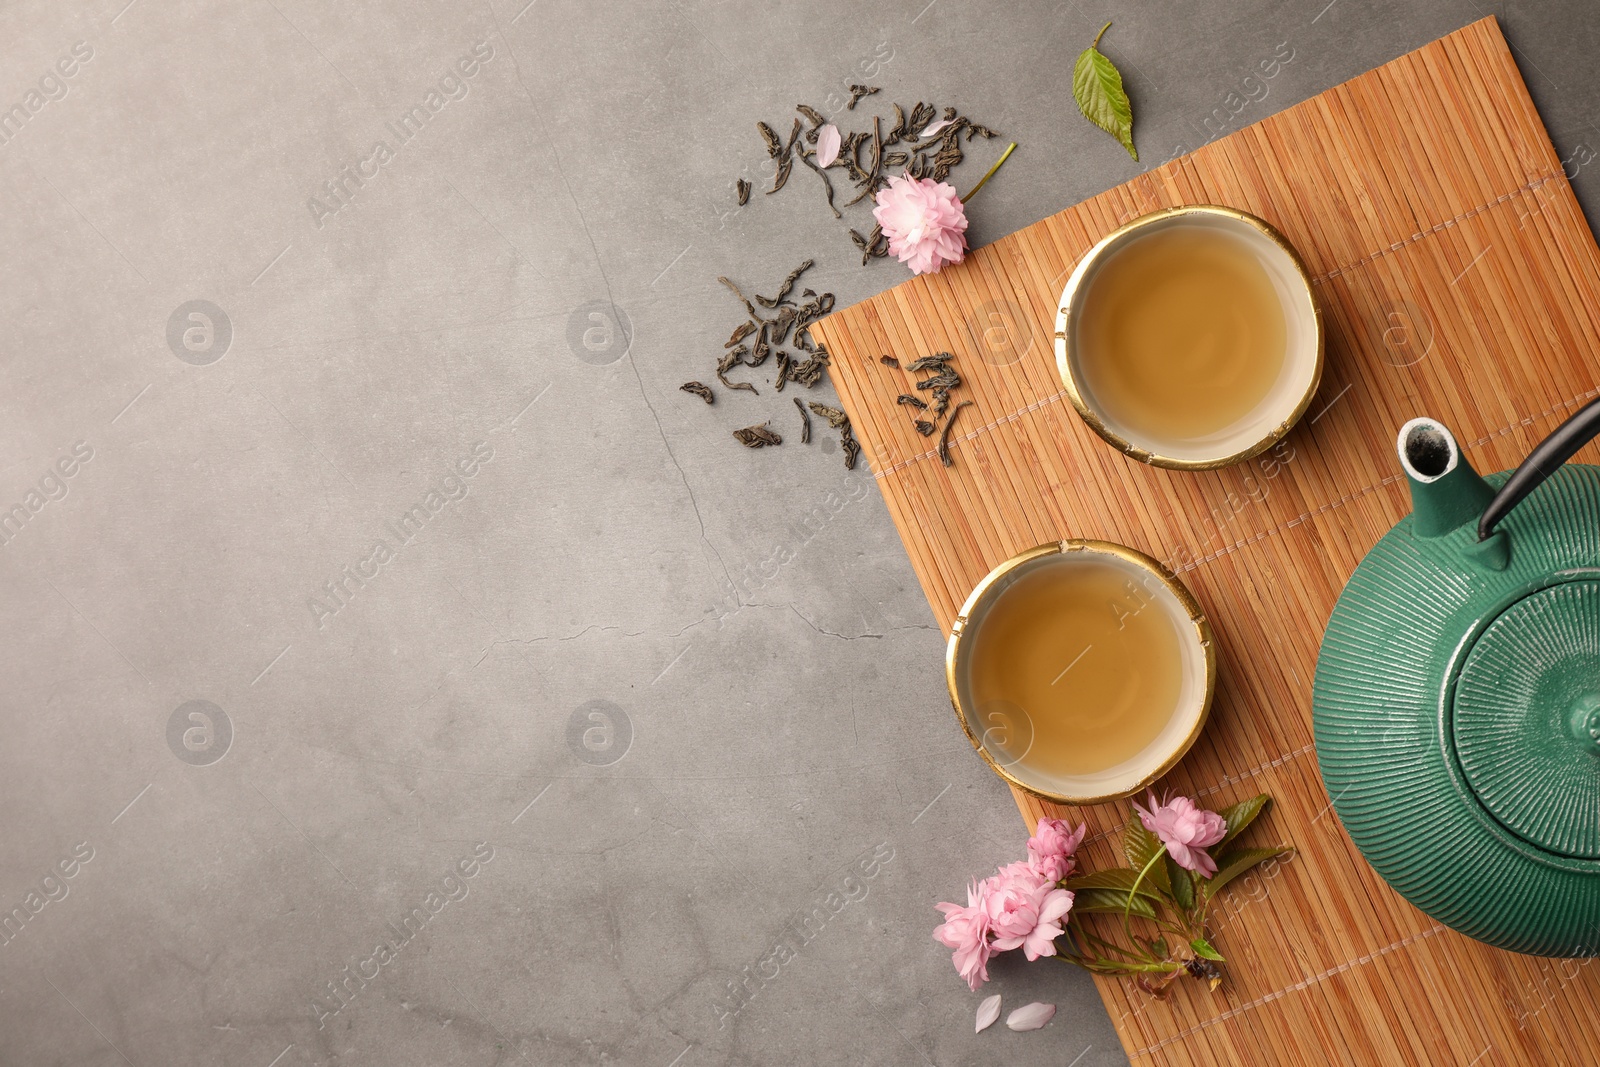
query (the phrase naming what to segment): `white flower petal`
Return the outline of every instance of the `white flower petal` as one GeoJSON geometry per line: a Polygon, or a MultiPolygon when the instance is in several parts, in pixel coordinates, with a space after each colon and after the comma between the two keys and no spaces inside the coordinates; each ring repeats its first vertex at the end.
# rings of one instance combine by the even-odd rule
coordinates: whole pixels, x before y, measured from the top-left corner
{"type": "Polygon", "coordinates": [[[953,120],[942,120],[929,124],[919,135],[919,137],[929,137],[935,135],[945,128],[950,125],[953,120]]]}
{"type": "Polygon", "coordinates": [[[830,123],[819,127],[816,145],[816,162],[819,167],[827,167],[836,161],[839,155],[842,141],[840,133],[836,126],[830,123]]]}
{"type": "Polygon", "coordinates": [[[1017,1009],[1010,1013],[1006,1020],[1006,1025],[1014,1031],[1029,1031],[1041,1028],[1052,1019],[1056,1011],[1056,1005],[1034,1002],[1017,1009]]]}
{"type": "Polygon", "coordinates": [[[999,1018],[1001,1006],[1001,994],[994,994],[984,999],[977,1008],[975,1032],[981,1032],[995,1022],[999,1018]]]}

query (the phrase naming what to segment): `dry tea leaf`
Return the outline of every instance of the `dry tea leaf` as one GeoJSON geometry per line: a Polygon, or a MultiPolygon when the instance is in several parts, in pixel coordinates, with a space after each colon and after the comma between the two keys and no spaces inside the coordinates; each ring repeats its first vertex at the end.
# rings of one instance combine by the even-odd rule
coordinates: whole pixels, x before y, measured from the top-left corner
{"type": "Polygon", "coordinates": [[[851,93],[851,98],[847,106],[847,110],[853,110],[861,98],[878,93],[881,88],[857,84],[853,84],[849,86],[851,93]]]}
{"type": "Polygon", "coordinates": [[[761,321],[761,316],[757,313],[753,304],[744,295],[737,285],[726,277],[720,275],[717,280],[731,290],[744,304],[751,319],[761,321]]]}
{"type": "Polygon", "coordinates": [[[814,401],[809,403],[811,411],[827,420],[830,426],[834,428],[841,428],[847,425],[849,421],[845,411],[814,401]]]}
{"type": "Polygon", "coordinates": [[[782,144],[776,132],[765,123],[758,121],[757,126],[771,158],[777,158],[782,150],[782,144]]]}
{"type": "Polygon", "coordinates": [[[904,406],[912,406],[922,410],[926,410],[928,406],[925,402],[916,397],[906,394],[900,394],[897,398],[897,404],[904,406]]]}
{"type": "Polygon", "coordinates": [[[826,121],[824,117],[814,109],[804,104],[800,104],[795,108],[811,122],[814,128],[819,128],[823,126],[826,121]]]}
{"type": "Polygon", "coordinates": [[[785,306],[768,325],[768,336],[773,344],[783,344],[786,337],[798,314],[798,309],[792,306],[785,306]]]}
{"type": "Polygon", "coordinates": [[[829,357],[825,351],[819,350],[818,354],[801,363],[796,364],[790,372],[788,379],[809,388],[819,383],[824,370],[829,364],[829,357]]]}
{"type": "Polygon", "coordinates": [[[703,383],[696,381],[690,381],[680,386],[681,390],[699,397],[709,404],[714,403],[714,395],[711,389],[703,383]]]}
{"type": "MultiPolygon", "coordinates": [[[[973,401],[961,401],[951,412],[945,423],[938,449],[939,457],[945,467],[952,467],[954,464],[949,455],[949,440],[952,427],[960,410],[965,407],[973,405],[973,401]]],[[[1054,1008],[1052,1006],[1051,1011],[1053,1015],[1054,1008]]]]}
{"type": "Polygon", "coordinates": [[[894,356],[885,354],[880,356],[879,360],[881,364],[890,367],[895,368],[899,368],[899,362],[894,356]]]}
{"type": "Polygon", "coordinates": [[[756,329],[755,323],[747,321],[736,328],[729,340],[724,347],[731,348],[736,345],[756,329]]]}
{"type": "Polygon", "coordinates": [[[1108,22],[1097,35],[1093,43],[1077,57],[1073,74],[1073,94],[1082,114],[1097,126],[1117,139],[1137,162],[1138,156],[1132,138],[1132,121],[1131,104],[1124,89],[1120,70],[1096,48],[1101,38],[1112,23],[1108,22]]]}
{"type": "Polygon", "coordinates": [[[782,146],[776,157],[778,165],[773,188],[767,191],[767,196],[775,193],[784,187],[792,170],[793,148],[802,128],[801,120],[797,118],[794,122],[791,134],[787,143],[782,146]]]}
{"type": "Polygon", "coordinates": [[[803,423],[801,439],[802,444],[809,443],[811,435],[811,419],[802,400],[796,396],[793,400],[802,417],[803,423]]]}
{"type": "Polygon", "coordinates": [[[802,153],[800,159],[817,174],[825,186],[828,206],[836,218],[843,218],[834,202],[834,191],[832,183],[823,169],[814,162],[810,154],[802,153]]]}
{"type": "Polygon", "coordinates": [[[853,470],[861,447],[854,437],[848,422],[841,430],[841,444],[844,454],[844,464],[847,470],[853,470]]]}
{"type": "Polygon", "coordinates": [[[759,448],[771,445],[776,446],[782,443],[781,436],[767,428],[767,424],[763,424],[739,429],[732,432],[733,436],[742,444],[750,448],[759,448]]]}
{"type": "Polygon", "coordinates": [[[748,202],[749,197],[751,190],[751,183],[744,179],[737,180],[737,201],[740,206],[745,206],[748,202]]]}
{"type": "Polygon", "coordinates": [[[926,420],[919,419],[914,421],[914,427],[920,435],[927,437],[932,435],[937,428],[934,423],[926,420]]]}
{"type": "Polygon", "coordinates": [[[775,308],[784,301],[800,276],[814,265],[814,260],[807,259],[786,277],[776,297],[769,299],[756,294],[755,298],[756,302],[769,309],[775,308]]]}

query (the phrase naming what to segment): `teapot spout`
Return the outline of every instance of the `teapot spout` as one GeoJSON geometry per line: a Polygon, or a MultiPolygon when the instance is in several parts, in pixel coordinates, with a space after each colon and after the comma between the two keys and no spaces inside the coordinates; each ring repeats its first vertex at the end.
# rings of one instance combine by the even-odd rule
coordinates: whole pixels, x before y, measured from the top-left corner
{"type": "Polygon", "coordinates": [[[1475,524],[1495,495],[1494,489],[1468,464],[1451,432],[1437,420],[1416,417],[1403,425],[1398,433],[1397,450],[1401,465],[1408,477],[1413,501],[1413,533],[1424,538],[1440,537],[1467,524],[1475,524]]]}

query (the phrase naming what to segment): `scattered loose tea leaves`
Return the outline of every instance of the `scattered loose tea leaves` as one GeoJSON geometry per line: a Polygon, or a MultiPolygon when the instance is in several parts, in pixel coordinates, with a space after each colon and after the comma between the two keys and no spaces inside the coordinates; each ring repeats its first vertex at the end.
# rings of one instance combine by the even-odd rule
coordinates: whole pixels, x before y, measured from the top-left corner
{"type": "Polygon", "coordinates": [[[756,294],[755,298],[756,302],[767,308],[772,309],[783,303],[799,277],[814,265],[814,260],[808,258],[786,277],[776,297],[769,299],[756,294]]]}
{"type": "Polygon", "coordinates": [[[933,422],[922,419],[916,419],[913,424],[918,433],[923,436],[931,436],[937,428],[933,422]]]}
{"type": "Polygon", "coordinates": [[[729,340],[724,347],[731,348],[738,344],[746,337],[756,329],[756,324],[747,321],[734,330],[729,340]]]}
{"type": "Polygon", "coordinates": [[[858,102],[866,96],[878,93],[881,88],[857,84],[850,85],[851,98],[847,106],[847,110],[853,110],[858,102]]]}
{"type": "Polygon", "coordinates": [[[928,406],[927,403],[916,397],[908,394],[900,394],[897,398],[897,404],[904,406],[913,406],[920,410],[926,410],[928,406]]]}
{"type": "Polygon", "coordinates": [[[785,185],[792,170],[793,148],[802,128],[801,120],[797,118],[794,122],[792,131],[787,143],[783,145],[776,156],[778,166],[773,187],[767,191],[767,196],[777,192],[785,185]]]}
{"type": "Polygon", "coordinates": [[[680,386],[681,390],[699,397],[709,405],[714,403],[714,395],[710,387],[698,381],[690,381],[680,386]]]}
{"type": "Polygon", "coordinates": [[[767,337],[767,327],[764,322],[757,332],[757,337],[749,355],[744,360],[745,365],[752,367],[758,367],[765,363],[771,352],[767,337]]]}
{"type": "Polygon", "coordinates": [[[1073,70],[1073,94],[1081,113],[1094,124],[1114,137],[1137,162],[1138,156],[1133,141],[1131,104],[1124,88],[1120,72],[1113,62],[1098,50],[1099,41],[1112,23],[1108,22],[1099,32],[1091,45],[1078,56],[1073,70]]]}
{"type": "MultiPolygon", "coordinates": [[[[871,128],[847,133],[811,106],[801,103],[794,108],[811,126],[801,137],[802,120],[798,117],[786,142],[769,123],[756,124],[768,156],[777,163],[770,196],[786,186],[795,157],[819,175],[829,212],[843,220],[843,209],[866,202],[869,208],[891,174],[903,171],[913,177],[944,181],[964,157],[960,143],[963,130],[968,141],[977,136],[993,137],[995,132],[961,115],[956,107],[944,106],[942,119],[935,104],[918,101],[908,113],[901,104],[891,104],[892,118],[874,116],[871,128]],[[857,191],[842,206],[838,201],[839,189],[828,171],[840,167],[857,191]]],[[[846,230],[862,254],[863,264],[888,255],[888,241],[877,227],[867,236],[855,230],[846,230]]],[[[876,87],[855,84],[846,110],[854,110],[861,99],[880,90],[876,87]]]]}
{"type": "Polygon", "coordinates": [[[757,313],[753,304],[744,295],[737,285],[724,276],[719,276],[717,280],[731,290],[744,304],[751,319],[757,322],[762,321],[761,316],[757,313]]]}
{"type": "Polygon", "coordinates": [[[735,430],[732,434],[739,442],[749,448],[759,448],[771,445],[781,445],[782,437],[768,428],[766,423],[735,430]]]}
{"type": "Polygon", "coordinates": [[[780,351],[777,355],[777,370],[775,386],[778,392],[783,391],[786,383],[789,379],[793,363],[792,358],[787,352],[780,351]]]}
{"type": "Polygon", "coordinates": [[[953,467],[954,463],[949,454],[949,440],[952,426],[961,408],[973,405],[973,401],[961,401],[951,411],[942,431],[938,448],[939,457],[945,467],[953,467]]]}
{"type": "Polygon", "coordinates": [[[825,368],[830,365],[829,357],[825,349],[819,348],[813,356],[803,362],[794,365],[789,374],[789,380],[810,388],[818,384],[825,368]]]}
{"type": "Polygon", "coordinates": [[[745,206],[748,202],[749,197],[751,190],[751,183],[744,179],[738,179],[737,184],[737,201],[740,206],[745,206]]]}
{"type": "Polygon", "coordinates": [[[880,364],[894,368],[898,368],[900,365],[897,359],[893,355],[884,354],[879,357],[880,364]]]}
{"type": "Polygon", "coordinates": [[[834,191],[832,183],[822,167],[815,163],[810,154],[802,153],[800,157],[803,163],[815,172],[823,182],[827,196],[827,205],[836,218],[843,217],[834,202],[834,191]]]}
{"type": "Polygon", "coordinates": [[[834,428],[840,428],[848,424],[848,417],[844,411],[816,401],[812,401],[808,403],[812,412],[822,417],[834,428]]]}
{"type": "Polygon", "coordinates": [[[764,122],[757,121],[757,127],[769,152],[769,157],[775,159],[781,154],[782,144],[776,132],[764,122]]]}
{"type": "Polygon", "coordinates": [[[848,421],[841,431],[841,444],[844,454],[844,464],[847,470],[853,470],[861,447],[854,437],[848,421]]]}
{"type": "Polygon", "coordinates": [[[801,444],[809,443],[811,435],[811,417],[807,410],[805,405],[799,397],[794,397],[793,401],[802,416],[803,424],[801,436],[801,444]]]}
{"type": "Polygon", "coordinates": [[[773,344],[782,344],[798,315],[798,309],[793,306],[784,306],[768,326],[768,335],[773,344]]]}

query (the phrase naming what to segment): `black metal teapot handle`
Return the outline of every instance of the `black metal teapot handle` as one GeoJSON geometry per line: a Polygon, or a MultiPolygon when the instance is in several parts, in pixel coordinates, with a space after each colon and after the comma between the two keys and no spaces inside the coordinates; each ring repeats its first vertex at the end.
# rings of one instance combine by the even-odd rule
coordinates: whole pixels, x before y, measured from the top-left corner
{"type": "Polygon", "coordinates": [[[1478,522],[1478,542],[1486,541],[1494,532],[1494,528],[1513,509],[1556,470],[1600,432],[1600,397],[1586,405],[1563,423],[1535,448],[1504,483],[1484,510],[1478,522]]]}

